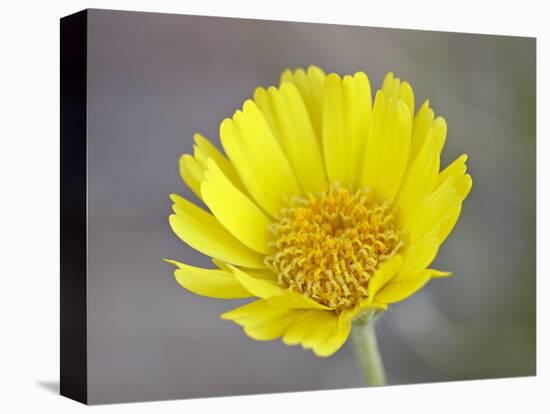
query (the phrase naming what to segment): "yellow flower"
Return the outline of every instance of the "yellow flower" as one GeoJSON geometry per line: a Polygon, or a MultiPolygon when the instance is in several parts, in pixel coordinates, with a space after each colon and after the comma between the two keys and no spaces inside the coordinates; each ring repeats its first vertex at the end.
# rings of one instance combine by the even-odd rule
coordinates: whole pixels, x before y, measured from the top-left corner
{"type": "Polygon", "coordinates": [[[446,138],[447,128],[444,118],[436,117],[427,100],[415,114],[414,94],[410,85],[389,73],[372,101],[369,78],[362,72],[341,78],[313,66],[307,69],[287,70],[282,74],[279,87],[259,88],[230,119],[222,120],[219,139],[227,157],[201,135],[195,134],[194,155],[186,154],[180,158],[180,172],[184,181],[211,211],[207,211],[172,193],[173,212],[168,221],[176,235],[191,247],[212,258],[218,269],[204,269],[170,260],[176,266],[175,277],[181,286],[199,295],[227,299],[255,297],[255,301],[221,315],[243,327],[246,334],[257,340],[270,340],[280,337],[288,345],[300,344],[320,356],[328,356],[337,351],[348,338],[353,320],[369,309],[387,309],[389,304],[403,300],[424,286],[432,278],[451,274],[428,268],[459,217],[462,204],[472,185],[471,177],[465,173],[467,155],[462,155],[440,172],[440,155],[446,138]]]}

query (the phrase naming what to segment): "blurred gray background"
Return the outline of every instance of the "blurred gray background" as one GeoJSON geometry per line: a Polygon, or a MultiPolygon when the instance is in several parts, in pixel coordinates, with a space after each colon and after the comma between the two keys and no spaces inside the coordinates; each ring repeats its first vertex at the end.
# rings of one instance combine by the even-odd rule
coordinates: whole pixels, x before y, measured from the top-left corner
{"type": "Polygon", "coordinates": [[[224,301],[195,296],[176,285],[172,267],[160,260],[165,257],[207,267],[210,261],[178,240],[168,227],[171,191],[196,200],[180,180],[177,161],[181,153],[192,151],[192,134],[198,130],[217,142],[219,121],[233,113],[258,85],[276,84],[283,68],[314,65],[343,74],[366,70],[375,89],[389,70],[413,84],[417,107],[428,97],[437,114],[444,116],[450,125],[443,165],[467,152],[474,185],[456,229],[444,245],[437,260],[438,268],[455,272],[450,279],[434,281],[413,298],[393,306],[378,324],[379,340],[390,384],[535,375],[535,39],[526,38],[189,16],[92,10],[89,14],[88,103],[89,224],[88,335],[89,401],[93,403],[358,387],[363,384],[349,343],[328,360],[296,347],[284,346],[280,341],[256,342],[245,336],[237,325],[219,319],[219,314],[246,301],[224,301]]]}

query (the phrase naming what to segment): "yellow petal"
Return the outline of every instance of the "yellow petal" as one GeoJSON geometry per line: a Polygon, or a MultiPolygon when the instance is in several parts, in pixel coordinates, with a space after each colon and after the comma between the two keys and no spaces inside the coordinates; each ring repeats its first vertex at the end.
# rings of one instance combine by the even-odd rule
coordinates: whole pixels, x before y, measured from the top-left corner
{"type": "Polygon", "coordinates": [[[207,138],[198,133],[194,135],[195,144],[194,149],[195,158],[201,163],[203,169],[207,169],[207,159],[212,158],[224,174],[232,183],[236,188],[245,193],[246,191],[232,164],[207,138]]]}
{"type": "Polygon", "coordinates": [[[455,187],[457,191],[457,197],[462,200],[464,200],[468,195],[471,190],[472,186],[472,179],[470,175],[469,174],[465,174],[465,175],[461,177],[457,180],[455,182],[455,187]]]}
{"type": "Polygon", "coordinates": [[[411,149],[411,156],[413,159],[423,146],[429,130],[433,128],[434,134],[434,139],[437,147],[440,152],[443,148],[446,139],[447,129],[446,121],[441,117],[435,117],[434,111],[430,108],[429,100],[426,100],[421,107],[414,118],[411,149]]]}
{"type": "Polygon", "coordinates": [[[194,193],[197,197],[201,198],[200,189],[200,185],[203,179],[203,168],[199,163],[191,154],[185,154],[180,157],[179,162],[179,170],[181,178],[194,193]]]}
{"type": "Polygon", "coordinates": [[[412,278],[401,280],[394,279],[389,283],[377,294],[376,298],[377,300],[388,304],[397,302],[407,298],[420,289],[432,278],[436,278],[449,276],[451,272],[444,272],[432,269],[424,269],[412,278]]]}
{"type": "Polygon", "coordinates": [[[458,201],[449,209],[449,213],[441,220],[439,227],[440,227],[439,239],[440,245],[444,242],[454,227],[460,216],[462,209],[462,203],[458,201]]]}
{"type": "Polygon", "coordinates": [[[344,185],[350,183],[351,172],[349,169],[349,161],[346,156],[347,155],[346,146],[348,143],[346,140],[347,131],[345,129],[345,105],[341,78],[336,74],[329,74],[325,80],[323,92],[323,113],[322,136],[322,143],[323,153],[328,179],[332,182],[336,181],[344,185]]]}
{"type": "MultiPolygon", "coordinates": [[[[254,312],[232,319],[235,323],[251,330],[260,328],[271,323],[272,321],[288,315],[291,311],[287,309],[277,308],[270,306],[268,302],[262,300],[263,305],[261,309],[258,309],[254,312]]],[[[227,314],[221,315],[225,319],[227,314]]]]}
{"type": "Polygon", "coordinates": [[[220,126],[220,135],[223,146],[249,193],[260,206],[273,217],[278,216],[287,199],[295,195],[300,195],[301,191],[289,163],[264,116],[253,101],[247,100],[243,107],[243,111],[237,111],[232,119],[225,119],[220,126]]]}
{"type": "Polygon", "coordinates": [[[437,117],[432,124],[433,134],[435,142],[440,153],[443,148],[446,140],[447,130],[447,125],[445,119],[441,117],[437,117]]]}
{"type": "Polygon", "coordinates": [[[315,312],[315,318],[311,323],[311,327],[302,339],[301,344],[304,349],[315,349],[319,347],[328,340],[328,338],[334,334],[336,330],[338,322],[338,318],[334,312],[326,311],[315,312]]]}
{"type": "Polygon", "coordinates": [[[459,201],[454,205],[447,216],[441,221],[440,228],[440,243],[444,242],[454,227],[460,216],[461,211],[462,207],[462,201],[468,194],[472,186],[472,181],[470,175],[466,174],[454,185],[458,187],[457,190],[457,197],[459,201]]]}
{"type": "Polygon", "coordinates": [[[307,310],[302,313],[290,326],[283,336],[283,342],[288,345],[293,345],[300,344],[306,338],[308,334],[316,329],[315,323],[319,320],[324,319],[326,315],[332,314],[332,311],[314,310],[307,310]]]}
{"type": "Polygon", "coordinates": [[[311,349],[318,356],[326,357],[332,355],[344,344],[350,333],[352,321],[352,317],[349,312],[344,311],[338,316],[332,311],[313,309],[309,310],[281,308],[273,307],[268,301],[261,299],[240,307],[221,315],[222,319],[232,320],[243,327],[246,334],[254,339],[261,340],[271,340],[283,335],[283,342],[288,345],[295,345],[300,344],[306,349],[311,349]]]}
{"type": "Polygon", "coordinates": [[[330,356],[339,350],[348,338],[352,327],[352,318],[348,318],[345,311],[340,314],[337,320],[335,329],[325,339],[314,346],[313,351],[317,356],[324,357],[330,356]]]}
{"type": "Polygon", "coordinates": [[[317,193],[324,189],[326,185],[326,181],[320,147],[308,113],[302,98],[295,85],[290,82],[283,82],[279,89],[272,87],[267,90],[259,87],[255,92],[255,101],[268,121],[275,135],[279,141],[288,159],[304,193],[312,192],[317,193]]]}
{"type": "Polygon", "coordinates": [[[468,157],[465,153],[456,159],[450,164],[438,175],[437,182],[438,187],[442,185],[448,178],[457,177],[463,176],[466,172],[467,168],[466,163],[468,157]]]}
{"type": "Polygon", "coordinates": [[[251,276],[241,269],[229,265],[229,268],[232,270],[235,277],[241,284],[246,289],[253,295],[263,299],[268,299],[276,295],[281,294],[282,290],[275,280],[255,278],[251,276]]]}
{"type": "Polygon", "coordinates": [[[448,214],[441,220],[440,227],[441,228],[440,239],[441,243],[447,238],[455,225],[460,215],[462,206],[462,202],[468,195],[472,187],[472,180],[470,175],[465,173],[467,169],[466,165],[467,155],[463,154],[454,161],[441,172],[438,176],[436,186],[439,191],[443,191],[447,187],[454,189],[454,199],[452,204],[449,208],[448,214]]]}
{"type": "Polygon", "coordinates": [[[291,310],[287,310],[285,313],[278,315],[270,320],[269,322],[256,327],[251,327],[245,326],[244,331],[248,336],[256,340],[267,341],[275,339],[283,335],[291,324],[303,311],[291,310]]]}
{"type": "Polygon", "coordinates": [[[385,97],[390,98],[397,99],[399,92],[399,86],[400,82],[399,78],[395,78],[393,72],[388,72],[385,76],[382,85],[381,89],[385,97]]]}
{"type": "Polygon", "coordinates": [[[416,214],[418,209],[430,195],[434,189],[438,175],[440,160],[439,152],[434,142],[432,132],[425,141],[422,149],[414,161],[409,165],[402,185],[397,196],[396,201],[401,219],[405,222],[416,214]]]}
{"type": "MultiPolygon", "coordinates": [[[[277,282],[277,275],[271,270],[267,268],[256,268],[258,269],[247,268],[245,271],[248,275],[254,278],[268,280],[273,282],[277,282]]],[[[231,265],[221,260],[213,258],[212,260],[214,264],[215,264],[221,269],[233,273],[233,269],[231,265]]]]}
{"type": "Polygon", "coordinates": [[[317,310],[306,311],[299,315],[287,329],[283,337],[283,342],[288,345],[294,345],[301,344],[304,349],[311,349],[318,356],[323,357],[327,357],[335,353],[345,342],[349,336],[351,330],[352,318],[342,317],[345,312],[337,316],[334,312],[317,310]]]}
{"type": "Polygon", "coordinates": [[[397,275],[398,272],[402,265],[402,257],[399,255],[395,255],[381,265],[368,282],[368,304],[372,303],[378,291],[393,278],[397,275]]]}
{"type": "Polygon", "coordinates": [[[197,132],[194,136],[195,143],[194,148],[194,156],[187,154],[181,156],[179,162],[179,168],[180,174],[183,180],[196,195],[201,198],[200,186],[204,178],[204,173],[207,167],[207,159],[212,158],[219,166],[231,182],[241,191],[245,191],[242,184],[229,160],[224,156],[221,153],[209,140],[197,132]]]}
{"type": "Polygon", "coordinates": [[[401,226],[407,230],[409,243],[413,243],[435,227],[442,228],[442,222],[446,220],[450,216],[456,214],[456,210],[461,201],[458,197],[456,189],[453,184],[453,182],[449,179],[421,203],[416,207],[416,211],[411,211],[404,215],[400,216],[401,226]]]}
{"type": "Polygon", "coordinates": [[[303,311],[292,310],[290,309],[274,308],[266,300],[258,300],[251,303],[232,310],[221,315],[222,319],[231,320],[244,328],[244,332],[253,339],[260,340],[271,340],[283,335],[289,326],[303,311]]]}
{"type": "Polygon", "coordinates": [[[452,272],[436,270],[437,269],[426,269],[426,271],[430,273],[431,278],[438,278],[447,277],[452,275],[452,272]]]}
{"type": "Polygon", "coordinates": [[[434,226],[431,230],[426,233],[421,237],[406,247],[402,253],[403,257],[403,262],[398,274],[395,278],[395,280],[404,280],[416,275],[427,267],[435,258],[440,245],[440,237],[439,239],[440,230],[438,226],[434,226]]]}
{"type": "Polygon", "coordinates": [[[431,279],[427,272],[423,272],[416,277],[401,281],[393,281],[385,286],[377,295],[377,300],[381,301],[388,304],[398,302],[410,296],[414,293],[419,290],[431,279]]]}
{"type": "Polygon", "coordinates": [[[251,268],[245,270],[248,275],[257,279],[269,280],[270,281],[277,282],[277,275],[271,270],[267,268],[263,269],[249,269],[251,268]]]}
{"type": "Polygon", "coordinates": [[[220,259],[233,264],[254,268],[264,268],[263,257],[257,253],[251,250],[233,236],[220,224],[216,218],[178,195],[172,194],[171,198],[174,203],[173,207],[174,213],[169,218],[170,225],[175,234],[183,241],[195,249],[206,255],[220,259]]]}
{"type": "Polygon", "coordinates": [[[282,291],[276,295],[270,297],[269,300],[270,304],[277,307],[295,308],[298,309],[314,309],[327,310],[334,309],[327,306],[321,304],[312,299],[301,294],[297,292],[291,291],[287,289],[282,289],[282,291]]]}
{"type": "Polygon", "coordinates": [[[346,76],[342,79],[336,74],[329,74],[325,81],[323,92],[323,152],[328,176],[331,181],[337,181],[342,184],[357,184],[368,123],[372,108],[370,83],[366,74],[358,71],[354,76],[346,76]]]}
{"type": "Polygon", "coordinates": [[[253,276],[254,273],[248,270],[241,269],[228,265],[233,272],[237,280],[252,294],[256,296],[269,301],[270,305],[277,307],[287,308],[318,309],[331,309],[328,307],[318,303],[312,299],[296,292],[281,288],[278,284],[276,279],[271,279],[253,276]]]}
{"type": "Polygon", "coordinates": [[[232,273],[226,271],[214,269],[206,269],[193,266],[171,260],[164,260],[178,267],[174,273],[176,281],[184,288],[196,294],[213,298],[228,299],[235,299],[251,297],[252,295],[237,281],[232,273]]]}
{"type": "Polygon", "coordinates": [[[234,321],[243,320],[248,316],[253,314],[260,313],[270,305],[264,300],[256,300],[227,312],[223,313],[220,317],[225,320],[230,320],[234,321]]]}
{"type": "Polygon", "coordinates": [[[366,73],[358,72],[353,76],[345,76],[342,80],[337,74],[329,74],[325,81],[323,92],[324,96],[323,105],[323,153],[328,176],[330,181],[336,181],[343,185],[350,184],[357,185],[362,168],[364,145],[367,129],[372,107],[370,83],[366,73]]]}
{"type": "Polygon", "coordinates": [[[403,81],[400,85],[399,99],[401,99],[406,105],[409,111],[411,118],[414,116],[415,110],[414,94],[413,90],[411,86],[407,81],[403,81]]]}
{"type": "Polygon", "coordinates": [[[411,133],[411,118],[408,109],[402,100],[396,101],[391,98],[386,98],[382,92],[378,91],[376,96],[372,114],[370,118],[366,144],[362,178],[359,185],[372,189],[376,195],[385,200],[393,200],[402,181],[408,161],[411,133]]]}
{"type": "Polygon", "coordinates": [[[398,78],[395,78],[392,72],[388,72],[385,76],[382,87],[382,91],[387,99],[400,100],[404,102],[408,109],[411,117],[414,115],[414,95],[411,85],[406,81],[402,81],[398,78]]]}
{"type": "Polygon", "coordinates": [[[237,188],[233,184],[225,175],[213,159],[209,159],[207,163],[207,169],[204,180],[201,186],[201,193],[204,201],[221,224],[234,236],[244,244],[255,251],[266,254],[269,250],[267,245],[271,236],[268,228],[271,220],[260,208],[237,188]]]}
{"type": "Polygon", "coordinates": [[[281,76],[280,82],[291,82],[296,85],[304,101],[311,119],[319,144],[321,144],[322,126],[322,114],[323,86],[325,78],[325,73],[319,68],[315,66],[309,66],[306,73],[303,69],[299,68],[293,72],[289,69],[285,70],[281,76]]]}
{"type": "Polygon", "coordinates": [[[372,110],[372,102],[370,82],[367,75],[362,72],[358,72],[351,76],[345,76],[343,80],[343,90],[345,106],[345,117],[344,122],[346,126],[346,158],[349,165],[349,175],[348,179],[355,185],[359,184],[360,176],[362,172],[363,156],[365,149],[365,140],[367,133],[368,123],[372,110]]]}

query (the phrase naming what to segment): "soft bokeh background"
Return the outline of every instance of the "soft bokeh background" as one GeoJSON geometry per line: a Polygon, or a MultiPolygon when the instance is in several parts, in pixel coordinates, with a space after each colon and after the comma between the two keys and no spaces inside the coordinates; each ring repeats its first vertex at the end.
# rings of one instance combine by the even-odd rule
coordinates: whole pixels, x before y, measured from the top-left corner
{"type": "Polygon", "coordinates": [[[298,347],[287,347],[279,341],[257,342],[248,339],[237,325],[219,319],[219,314],[247,301],[224,301],[199,297],[179,288],[172,276],[172,267],[161,261],[164,256],[207,267],[210,260],[181,243],[168,226],[171,191],[196,200],[178,177],[179,154],[192,151],[192,134],[198,130],[217,141],[219,121],[233,113],[258,85],[276,84],[283,68],[314,64],[342,74],[365,70],[376,88],[389,70],[413,84],[417,106],[428,97],[437,114],[445,117],[450,128],[443,156],[445,165],[462,153],[467,153],[474,186],[458,224],[437,258],[437,267],[455,272],[450,279],[432,281],[422,292],[391,308],[378,324],[379,338],[390,384],[398,384],[535,375],[535,39],[525,38],[202,17],[92,10],[89,15],[88,106],[89,225],[88,302],[89,401],[93,403],[358,387],[363,384],[349,343],[330,359],[320,359],[298,347]]]}

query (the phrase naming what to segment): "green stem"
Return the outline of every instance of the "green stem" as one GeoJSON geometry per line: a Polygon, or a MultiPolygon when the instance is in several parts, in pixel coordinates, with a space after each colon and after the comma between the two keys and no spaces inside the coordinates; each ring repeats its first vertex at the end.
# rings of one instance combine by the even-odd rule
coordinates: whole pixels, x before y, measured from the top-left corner
{"type": "Polygon", "coordinates": [[[352,333],[353,342],[357,356],[361,365],[362,372],[365,382],[370,386],[382,386],[386,384],[385,372],[377,341],[375,330],[375,323],[379,315],[375,313],[368,313],[363,317],[354,322],[352,333]]]}

